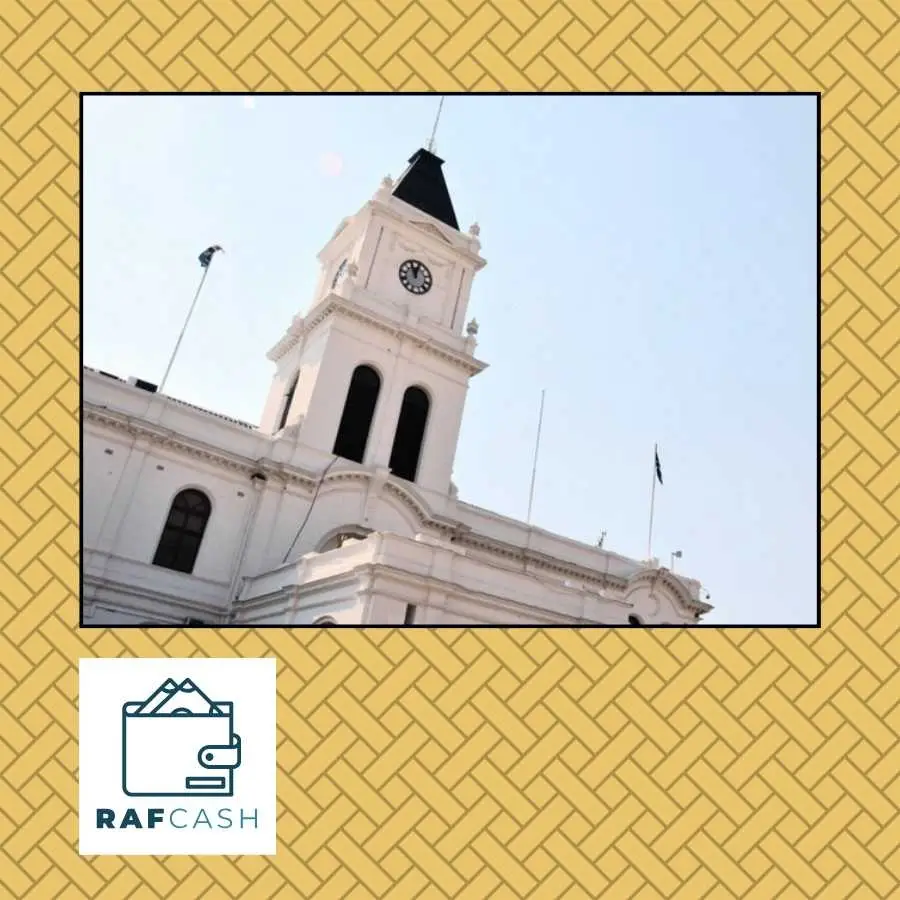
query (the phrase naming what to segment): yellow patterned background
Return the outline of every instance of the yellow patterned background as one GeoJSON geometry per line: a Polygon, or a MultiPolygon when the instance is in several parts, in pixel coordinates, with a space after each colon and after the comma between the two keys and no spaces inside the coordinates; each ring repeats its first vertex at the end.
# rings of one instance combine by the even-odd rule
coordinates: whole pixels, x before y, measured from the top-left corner
{"type": "Polygon", "coordinates": [[[900,426],[899,205],[900,31],[897,5],[879,0],[569,0],[205,0],[5,0],[0,6],[0,560],[0,893],[12,897],[583,898],[884,898],[900,892],[900,705],[900,561],[900,426]],[[78,90],[499,90],[798,90],[823,92],[823,504],[823,630],[325,632],[77,631],[78,543],[78,90]],[[275,858],[81,858],[76,855],[76,660],[83,655],[275,655],[279,661],[279,852],[275,858]]]}

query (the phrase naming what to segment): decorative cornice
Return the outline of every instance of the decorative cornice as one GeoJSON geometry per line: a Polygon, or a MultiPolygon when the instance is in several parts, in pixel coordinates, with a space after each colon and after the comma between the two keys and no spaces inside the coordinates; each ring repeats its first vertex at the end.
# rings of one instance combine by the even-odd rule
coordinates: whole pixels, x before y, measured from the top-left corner
{"type": "Polygon", "coordinates": [[[234,602],[232,611],[235,616],[261,610],[271,605],[281,603],[284,607],[284,611],[294,611],[318,604],[297,602],[305,598],[301,596],[303,588],[313,588],[320,594],[334,587],[358,582],[361,571],[365,568],[365,563],[335,574],[322,577],[314,581],[293,583],[289,581],[277,589],[248,598],[243,596],[234,602]]]}
{"type": "Polygon", "coordinates": [[[297,469],[285,467],[263,458],[257,460],[220,450],[195,439],[180,437],[173,431],[154,426],[142,420],[103,408],[95,407],[86,400],[83,405],[83,421],[91,422],[111,430],[122,432],[136,439],[144,439],[156,446],[213,464],[248,477],[258,472],[272,478],[299,486],[309,491],[314,490],[319,479],[314,475],[304,473],[297,469]]]}
{"type": "MultiPolygon", "coordinates": [[[[453,542],[457,546],[481,551],[490,556],[508,560],[562,577],[581,581],[586,585],[622,592],[641,575],[650,575],[659,570],[645,570],[627,578],[557,559],[544,553],[498,540],[472,530],[470,526],[451,518],[435,515],[409,484],[392,478],[384,482],[383,493],[401,502],[413,515],[421,529],[453,542]]],[[[310,494],[314,492],[321,476],[263,458],[253,459],[219,450],[197,440],[178,436],[172,431],[151,425],[139,419],[94,406],[86,400],[83,407],[83,420],[145,440],[153,444],[221,467],[248,477],[260,471],[271,481],[278,481],[298,487],[310,494]]],[[[343,468],[328,473],[322,481],[322,487],[344,483],[369,483],[378,476],[365,468],[343,468]]],[[[714,607],[691,598],[682,582],[671,575],[666,575],[675,585],[682,605],[693,613],[704,614],[714,607]]],[[[231,426],[243,434],[247,433],[238,426],[231,426]]]]}
{"type": "Polygon", "coordinates": [[[466,601],[475,605],[494,610],[521,614],[527,610],[530,615],[536,615],[549,624],[558,623],[560,618],[573,625],[584,624],[586,620],[581,616],[562,613],[545,608],[476,590],[463,587],[456,583],[447,581],[431,574],[423,576],[400,569],[388,563],[378,562],[366,564],[371,573],[373,591],[378,592],[378,581],[392,581],[428,591],[435,590],[446,595],[466,601]]]}
{"type": "Polygon", "coordinates": [[[304,317],[298,315],[294,317],[291,324],[284,334],[268,352],[266,355],[270,361],[276,362],[280,359],[301,340],[304,335],[309,333],[314,329],[304,317]]]}
{"type": "Polygon", "coordinates": [[[576,579],[600,588],[607,588],[624,592],[628,582],[625,578],[557,559],[537,551],[511,544],[474,532],[468,532],[458,536],[455,541],[457,545],[483,551],[489,554],[532,566],[538,569],[551,572],[562,577],[576,579]]]}
{"type": "Polygon", "coordinates": [[[712,606],[692,597],[685,584],[668,569],[661,567],[657,568],[640,570],[628,579],[628,589],[646,584],[652,588],[663,587],[674,601],[685,611],[697,617],[711,611],[712,606]]]}
{"type": "MultiPolygon", "coordinates": [[[[179,618],[193,617],[208,620],[226,620],[227,615],[223,608],[199,601],[186,599],[182,596],[144,587],[138,587],[133,584],[103,576],[86,573],[83,577],[83,589],[91,588],[95,591],[108,591],[114,593],[116,597],[93,596],[90,602],[96,605],[114,605],[136,614],[145,615],[159,615],[159,606],[163,604],[182,613],[179,618]],[[133,606],[129,601],[135,600],[153,603],[153,612],[133,606]]],[[[181,627],[182,623],[174,623],[171,627],[181,627]]]]}
{"type": "Polygon", "coordinates": [[[331,317],[341,315],[368,325],[393,337],[407,340],[430,355],[437,357],[462,369],[470,378],[487,368],[487,364],[460,351],[455,350],[413,329],[383,317],[329,291],[326,297],[313,311],[311,316],[305,318],[297,317],[284,335],[266,355],[269,360],[277,362],[305,337],[310,334],[331,317]]]}
{"type": "MultiPolygon", "coordinates": [[[[246,431],[255,431],[257,426],[239,419],[201,407],[170,395],[155,394],[175,404],[200,412],[206,415],[240,427],[246,431]]],[[[118,387],[126,390],[137,391],[141,390],[122,378],[87,366],[83,366],[83,372],[87,373],[110,382],[116,383],[118,387]]]]}
{"type": "Polygon", "coordinates": [[[247,422],[213,411],[207,409],[177,398],[166,395],[159,395],[167,397],[166,399],[178,405],[197,411],[228,423],[237,426],[246,431],[257,431],[257,426],[247,422]]]}
{"type": "Polygon", "coordinates": [[[389,481],[384,482],[383,489],[384,493],[395,498],[411,511],[423,529],[435,531],[441,535],[448,537],[454,533],[458,527],[458,523],[454,520],[436,515],[429,510],[416,494],[395,481],[389,481]]]}

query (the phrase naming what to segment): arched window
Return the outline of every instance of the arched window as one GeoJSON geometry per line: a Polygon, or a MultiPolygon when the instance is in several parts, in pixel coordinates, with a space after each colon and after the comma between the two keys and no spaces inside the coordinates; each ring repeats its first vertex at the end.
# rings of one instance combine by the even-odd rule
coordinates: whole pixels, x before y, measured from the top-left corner
{"type": "Polygon", "coordinates": [[[177,494],[173,501],[153,561],[154,565],[189,574],[192,573],[211,511],[210,501],[203,492],[193,489],[186,489],[177,494]]]}
{"type": "Polygon", "coordinates": [[[332,617],[328,616],[324,616],[318,618],[314,620],[312,624],[315,625],[327,627],[337,625],[337,623],[332,617]]]}
{"type": "Polygon", "coordinates": [[[642,626],[643,623],[641,621],[638,617],[633,615],[628,615],[628,625],[633,626],[642,626]]]}
{"type": "Polygon", "coordinates": [[[409,481],[415,481],[419,463],[430,404],[427,394],[420,387],[412,386],[405,391],[397,424],[389,465],[392,474],[409,481]]]}
{"type": "Polygon", "coordinates": [[[361,365],[354,370],[347,395],[333,450],[334,455],[362,464],[366,448],[381,384],[380,375],[368,365],[361,365]]]}
{"type": "Polygon", "coordinates": [[[366,529],[355,526],[350,526],[333,533],[324,539],[317,548],[316,552],[323,553],[340,548],[350,542],[364,540],[371,533],[371,529],[366,529]]]}
{"type": "Polygon", "coordinates": [[[299,370],[293,377],[285,394],[283,401],[283,406],[278,425],[276,429],[278,431],[285,427],[299,379],[299,370]]]}

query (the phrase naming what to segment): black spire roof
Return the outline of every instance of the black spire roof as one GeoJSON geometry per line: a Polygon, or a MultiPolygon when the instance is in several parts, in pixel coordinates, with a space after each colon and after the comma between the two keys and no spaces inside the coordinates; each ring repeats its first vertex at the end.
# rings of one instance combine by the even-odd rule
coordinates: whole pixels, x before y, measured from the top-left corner
{"type": "Polygon", "coordinates": [[[446,183],[441,168],[444,161],[426,149],[419,149],[409,160],[409,165],[394,187],[393,195],[454,229],[460,230],[446,183]]]}

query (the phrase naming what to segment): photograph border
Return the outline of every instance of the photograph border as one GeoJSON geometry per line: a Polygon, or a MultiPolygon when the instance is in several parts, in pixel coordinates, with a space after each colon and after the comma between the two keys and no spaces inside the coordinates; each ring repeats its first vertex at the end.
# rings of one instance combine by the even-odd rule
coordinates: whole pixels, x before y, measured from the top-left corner
{"type": "MultiPolygon", "coordinates": [[[[572,624],[474,623],[463,626],[451,624],[389,624],[371,623],[344,625],[337,623],[326,626],[309,623],[285,624],[254,624],[250,626],[240,623],[161,625],[127,624],[89,624],[84,621],[84,598],[82,590],[79,595],[79,628],[100,629],[118,628],[143,629],[255,629],[318,629],[326,627],[378,629],[457,629],[461,627],[484,629],[560,629],[633,628],[629,623],[594,624],[588,623],[572,624]]],[[[746,97],[749,102],[761,102],[770,96],[812,97],[816,98],[816,281],[820,286],[821,272],[821,92],[805,91],[772,91],[764,93],[693,91],[688,96],[723,96],[746,97]]],[[[816,603],[816,621],[812,623],[711,623],[702,621],[692,625],[642,624],[642,628],[679,630],[686,627],[731,629],[768,628],[821,629],[821,568],[817,567],[816,603]]],[[[652,95],[645,91],[597,92],[584,91],[574,94],[570,91],[516,92],[479,92],[478,96],[506,96],[513,102],[520,98],[545,96],[568,97],[575,102],[586,97],[609,97],[617,100],[625,97],[646,98],[652,95]]],[[[821,368],[821,320],[818,291],[812,315],[815,321],[817,348],[817,369],[811,375],[817,401],[817,449],[821,446],[821,392],[818,385],[821,368]]],[[[821,497],[822,491],[819,449],[811,461],[817,471],[816,511],[817,559],[821,561],[821,497]]],[[[185,91],[181,92],[123,91],[114,96],[209,96],[209,92],[185,91]]],[[[97,96],[111,96],[106,92],[86,91],[79,94],[79,121],[83,121],[84,98],[97,96]]],[[[79,431],[80,478],[84,485],[83,449],[84,431],[82,414],[79,431]]],[[[80,333],[83,333],[84,279],[79,282],[80,333]]],[[[305,96],[300,93],[274,92],[254,92],[254,97],[305,96]]],[[[652,93],[653,97],[684,97],[684,92],[661,91],[652,93]]],[[[246,97],[247,91],[218,91],[215,96],[246,97]]],[[[433,91],[405,91],[403,96],[436,96],[433,91]]],[[[333,91],[328,96],[359,96],[359,92],[333,91]]],[[[79,158],[83,159],[84,130],[79,130],[79,158]]],[[[84,372],[83,341],[79,346],[79,371],[84,372]]],[[[79,169],[79,196],[84,198],[83,169],[79,169]]],[[[79,233],[83,233],[83,202],[79,207],[79,233]]],[[[83,382],[79,376],[79,406],[83,409],[83,382]]],[[[392,92],[370,91],[365,96],[392,96],[392,92]]],[[[83,492],[80,496],[80,521],[83,521],[83,492]]],[[[445,96],[466,96],[466,92],[449,92],[445,96]]],[[[80,556],[84,560],[84,545],[82,532],[80,556]]],[[[80,265],[83,273],[83,244],[80,265]]]]}
{"type": "Polygon", "coordinates": [[[798,896],[887,897],[898,890],[896,755],[900,731],[896,703],[900,579],[897,492],[898,157],[897,11],[884,3],[764,4],[679,0],[658,4],[605,0],[520,4],[443,2],[347,4],[197,4],[181,9],[134,0],[109,12],[94,5],[14,5],[0,24],[3,303],[2,308],[2,630],[2,891],[16,897],[131,896],[151,882],[157,895],[260,892],[321,896],[601,895],[637,897],[798,896]],[[225,91],[257,92],[805,91],[821,93],[820,539],[821,627],[621,629],[79,628],[79,91],[225,91]],[[278,669],[278,853],[273,859],[79,857],[77,853],[77,664],[84,657],[275,656],[278,669]]]}

